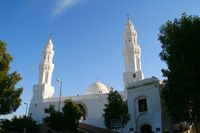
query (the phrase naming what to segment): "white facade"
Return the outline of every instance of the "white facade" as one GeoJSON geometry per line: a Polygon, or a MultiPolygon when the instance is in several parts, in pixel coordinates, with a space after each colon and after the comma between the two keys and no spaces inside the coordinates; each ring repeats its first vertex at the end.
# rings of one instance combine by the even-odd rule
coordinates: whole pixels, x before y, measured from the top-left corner
{"type": "MultiPolygon", "coordinates": [[[[93,95],[74,96],[68,97],[61,97],[61,110],[64,105],[64,101],[68,99],[70,99],[76,102],[81,106],[83,107],[85,111],[85,115],[82,121],[83,122],[88,124],[95,125],[101,127],[105,127],[103,122],[103,118],[102,116],[105,103],[107,103],[107,95],[105,94],[95,94],[93,95]]],[[[57,97],[55,98],[46,99],[41,103],[35,103],[37,106],[34,105],[30,107],[29,114],[31,113],[33,118],[39,123],[42,123],[43,118],[47,115],[44,112],[44,108],[48,108],[50,104],[55,105],[55,109],[58,109],[58,104],[59,99],[57,97]]]]}
{"type": "Polygon", "coordinates": [[[131,119],[128,124],[129,129],[130,131],[130,128],[134,129],[134,131],[139,132],[141,132],[141,130],[150,130],[147,128],[151,128],[152,131],[156,133],[161,133],[162,126],[161,123],[162,123],[161,116],[161,111],[160,94],[160,90],[159,88],[160,84],[158,79],[154,77],[146,79],[133,83],[129,84],[127,88],[128,96],[128,106],[131,119]],[[139,102],[141,100],[146,100],[146,106],[143,110],[138,108],[142,108],[142,107],[139,102]],[[145,126],[149,126],[147,127],[145,129],[145,126]]]}
{"type": "Polygon", "coordinates": [[[127,97],[129,113],[131,118],[126,128],[126,132],[143,132],[148,133],[152,131],[155,132],[160,133],[162,129],[161,124],[162,123],[161,116],[160,94],[159,81],[158,79],[154,77],[152,78],[144,79],[144,77],[141,66],[141,51],[137,38],[137,33],[130,19],[129,17],[126,25],[125,32],[125,46],[123,50],[124,54],[125,62],[124,83],[125,90],[124,88],[125,94],[126,99],[127,97]]]}
{"type": "MultiPolygon", "coordinates": [[[[161,132],[161,112],[160,99],[159,84],[159,80],[155,78],[144,79],[144,78],[141,66],[141,50],[137,40],[137,33],[129,17],[125,28],[125,32],[124,36],[125,40],[125,47],[123,48],[123,52],[125,63],[125,72],[123,73],[124,85],[124,92],[120,92],[124,99],[128,101],[129,115],[130,113],[131,119],[125,128],[125,132],[133,132],[133,130],[139,132],[144,132],[150,129],[155,132],[161,132]]],[[[42,123],[43,119],[46,115],[44,112],[44,109],[49,107],[50,104],[55,105],[57,110],[59,106],[59,97],[53,97],[54,92],[54,88],[51,84],[52,75],[54,67],[53,60],[54,53],[53,48],[52,38],[50,37],[45,48],[43,52],[43,58],[40,64],[39,69],[39,79],[38,84],[33,86],[33,96],[30,105],[29,109],[29,113],[38,123],[42,123]]],[[[71,99],[77,102],[82,109],[85,113],[82,119],[82,122],[85,123],[100,127],[104,127],[104,121],[103,116],[105,106],[110,89],[101,82],[96,82],[91,84],[86,91],[86,95],[75,96],[67,97],[61,97],[61,110],[64,105],[64,101],[67,99],[71,99]]]]}

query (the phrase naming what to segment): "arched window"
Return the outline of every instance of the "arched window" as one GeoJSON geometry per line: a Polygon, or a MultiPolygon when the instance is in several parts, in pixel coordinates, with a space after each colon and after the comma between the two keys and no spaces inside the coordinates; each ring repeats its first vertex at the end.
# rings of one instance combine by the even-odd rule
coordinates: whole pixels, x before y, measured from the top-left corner
{"type": "Polygon", "coordinates": [[[147,102],[146,98],[141,98],[143,99],[139,99],[138,102],[138,106],[139,112],[144,112],[148,111],[147,106],[147,102]]]}

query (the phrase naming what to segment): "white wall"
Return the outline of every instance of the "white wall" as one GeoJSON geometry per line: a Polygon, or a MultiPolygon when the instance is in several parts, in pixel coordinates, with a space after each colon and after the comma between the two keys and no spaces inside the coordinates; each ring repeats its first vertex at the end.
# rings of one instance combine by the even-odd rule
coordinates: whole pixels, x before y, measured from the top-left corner
{"type": "Polygon", "coordinates": [[[134,130],[138,132],[140,131],[140,127],[145,124],[149,124],[152,128],[152,131],[156,132],[156,128],[160,128],[160,131],[157,131],[157,133],[161,132],[162,127],[161,126],[161,112],[159,84],[159,80],[158,80],[155,78],[151,78],[149,79],[145,79],[141,81],[136,82],[130,85],[129,86],[127,90],[128,106],[131,119],[127,125],[127,130],[128,132],[129,128],[134,128],[134,130]],[[147,109],[149,109],[145,112],[139,112],[138,105],[138,99],[142,98],[142,97],[147,99],[147,109]]]}
{"type": "MultiPolygon", "coordinates": [[[[75,96],[69,97],[62,97],[61,100],[61,104],[60,108],[61,110],[64,105],[64,101],[67,99],[71,99],[79,104],[83,105],[84,108],[85,106],[86,114],[86,120],[81,122],[83,122],[96,126],[102,127],[106,127],[104,125],[103,113],[104,113],[103,109],[105,108],[105,103],[106,105],[107,101],[108,94],[96,94],[92,95],[75,96]]],[[[47,99],[42,102],[43,101],[36,103],[31,103],[30,106],[29,111],[29,115],[31,114],[34,120],[35,120],[39,123],[43,123],[43,119],[47,114],[44,113],[44,109],[49,107],[50,104],[55,105],[55,109],[58,109],[59,99],[57,98],[50,98],[48,99],[47,99]]]]}

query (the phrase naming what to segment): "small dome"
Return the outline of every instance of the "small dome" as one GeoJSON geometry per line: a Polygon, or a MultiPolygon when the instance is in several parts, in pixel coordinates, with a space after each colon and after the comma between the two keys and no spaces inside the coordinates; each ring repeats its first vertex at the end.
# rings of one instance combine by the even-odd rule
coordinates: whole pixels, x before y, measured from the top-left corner
{"type": "Polygon", "coordinates": [[[88,87],[87,91],[86,92],[87,95],[95,94],[108,93],[109,93],[109,91],[108,87],[107,87],[103,84],[101,82],[98,82],[94,83],[88,87]]]}

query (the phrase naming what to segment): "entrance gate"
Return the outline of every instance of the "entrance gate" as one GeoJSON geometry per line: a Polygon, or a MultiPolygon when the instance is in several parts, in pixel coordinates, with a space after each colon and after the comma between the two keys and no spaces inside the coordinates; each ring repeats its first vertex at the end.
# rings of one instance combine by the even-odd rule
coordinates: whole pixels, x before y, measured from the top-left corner
{"type": "Polygon", "coordinates": [[[150,125],[146,124],[142,125],[140,129],[141,133],[152,133],[152,127],[150,125]]]}

